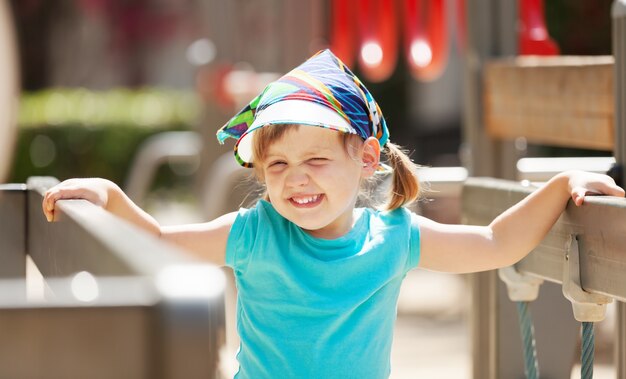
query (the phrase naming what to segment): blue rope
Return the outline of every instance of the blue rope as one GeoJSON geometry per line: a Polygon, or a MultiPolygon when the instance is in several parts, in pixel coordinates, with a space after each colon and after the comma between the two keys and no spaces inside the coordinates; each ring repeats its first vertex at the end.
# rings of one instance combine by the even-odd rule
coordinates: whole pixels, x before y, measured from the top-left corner
{"type": "Polygon", "coordinates": [[[527,379],[537,379],[539,374],[536,347],[534,335],[534,330],[528,306],[528,302],[516,302],[518,312],[521,336],[522,336],[524,361],[525,361],[525,373],[527,379]]]}
{"type": "Polygon", "coordinates": [[[582,322],[582,340],[581,371],[581,379],[589,379],[593,378],[594,347],[594,322],[582,322]]]}

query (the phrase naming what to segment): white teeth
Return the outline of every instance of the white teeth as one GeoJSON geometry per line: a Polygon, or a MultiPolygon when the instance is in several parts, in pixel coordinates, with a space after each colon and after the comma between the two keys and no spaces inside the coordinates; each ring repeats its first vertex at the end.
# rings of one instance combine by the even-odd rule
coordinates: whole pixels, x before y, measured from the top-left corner
{"type": "Polygon", "coordinates": [[[316,201],[319,197],[319,195],[313,195],[315,196],[301,197],[300,198],[292,197],[293,201],[299,204],[305,204],[316,201]]]}

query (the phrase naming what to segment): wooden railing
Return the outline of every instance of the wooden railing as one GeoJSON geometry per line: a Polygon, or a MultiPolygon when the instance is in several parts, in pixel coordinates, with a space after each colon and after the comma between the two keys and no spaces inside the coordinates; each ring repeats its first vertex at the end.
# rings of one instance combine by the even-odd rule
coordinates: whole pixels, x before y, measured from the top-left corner
{"type": "Polygon", "coordinates": [[[51,178],[33,178],[25,185],[0,185],[0,331],[0,378],[218,378],[219,351],[224,342],[224,276],[218,268],[192,259],[181,252],[85,200],[68,200],[58,202],[59,213],[56,222],[48,223],[41,211],[42,193],[57,181],[51,178]],[[38,279],[38,270],[44,281],[38,279]]]}
{"type": "MultiPolygon", "coordinates": [[[[515,266],[517,270],[562,285],[567,256],[572,246],[573,237],[577,237],[580,253],[580,272],[583,288],[590,293],[604,294],[621,301],[626,301],[626,200],[621,198],[590,196],[585,199],[584,207],[577,207],[571,202],[547,236],[537,248],[515,266]]],[[[534,191],[535,187],[505,180],[472,178],[465,183],[463,195],[463,214],[467,223],[480,225],[488,224],[498,215],[534,191]]]]}
{"type": "MultiPolygon", "coordinates": [[[[512,37],[515,23],[504,21],[491,0],[476,0],[468,18],[468,58],[466,64],[465,121],[464,125],[468,154],[467,159],[470,176],[485,176],[514,179],[514,165],[519,158],[511,142],[520,138],[531,144],[602,150],[613,153],[614,164],[610,172],[621,186],[626,185],[626,0],[614,0],[612,9],[613,57],[538,57],[510,58],[517,53],[512,37]]],[[[621,234],[625,232],[623,200],[592,198],[581,208],[569,207],[541,245],[515,267],[518,272],[547,280],[541,287],[542,294],[532,303],[534,316],[541,377],[569,377],[578,336],[570,302],[563,297],[562,284],[565,267],[565,261],[573,252],[577,253],[580,286],[592,297],[606,295],[615,300],[616,320],[613,346],[616,352],[613,363],[616,378],[626,378],[626,289],[623,279],[626,268],[621,234]]],[[[473,377],[483,379],[523,377],[522,353],[515,311],[496,272],[487,272],[472,275],[472,310],[470,320],[472,331],[473,377]]],[[[470,223],[488,223],[500,212],[534,190],[518,183],[497,181],[493,179],[472,180],[466,184],[463,197],[465,220],[470,223]]],[[[497,2],[506,10],[515,2],[497,2]]]]}

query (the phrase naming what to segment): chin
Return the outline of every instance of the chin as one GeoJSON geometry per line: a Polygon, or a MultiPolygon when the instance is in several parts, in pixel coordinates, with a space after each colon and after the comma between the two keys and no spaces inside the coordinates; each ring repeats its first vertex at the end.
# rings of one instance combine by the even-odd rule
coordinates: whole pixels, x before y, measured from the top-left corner
{"type": "Polygon", "coordinates": [[[320,230],[327,226],[326,224],[322,224],[315,222],[308,222],[301,220],[295,220],[292,218],[287,217],[287,219],[299,227],[305,230],[310,231],[315,231],[320,230]]]}

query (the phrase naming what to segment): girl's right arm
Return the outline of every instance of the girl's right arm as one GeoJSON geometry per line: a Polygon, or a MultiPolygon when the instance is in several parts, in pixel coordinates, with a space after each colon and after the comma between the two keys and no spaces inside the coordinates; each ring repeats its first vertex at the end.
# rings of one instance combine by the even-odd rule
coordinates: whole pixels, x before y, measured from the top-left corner
{"type": "Polygon", "coordinates": [[[221,266],[225,264],[225,252],[228,235],[237,215],[237,212],[230,213],[206,223],[161,227],[155,219],[139,207],[114,183],[108,180],[96,178],[88,179],[73,179],[67,180],[51,188],[45,193],[42,206],[44,214],[49,222],[55,221],[55,202],[64,199],[85,199],[101,207],[164,240],[174,244],[186,250],[195,256],[221,266]]]}

